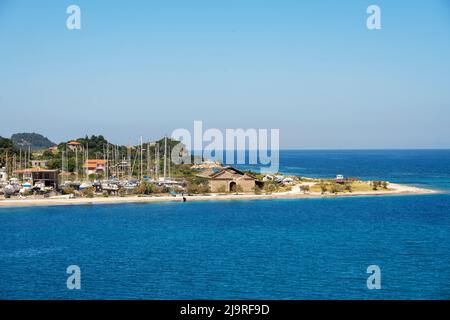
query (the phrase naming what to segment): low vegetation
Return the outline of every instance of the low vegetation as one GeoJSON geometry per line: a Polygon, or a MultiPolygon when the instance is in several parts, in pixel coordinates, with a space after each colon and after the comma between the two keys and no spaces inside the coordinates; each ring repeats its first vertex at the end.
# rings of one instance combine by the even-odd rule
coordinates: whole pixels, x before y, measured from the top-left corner
{"type": "Polygon", "coordinates": [[[193,177],[188,177],[186,190],[188,194],[206,194],[211,192],[209,184],[209,182],[207,179],[195,176],[191,176],[193,177]]]}
{"type": "Polygon", "coordinates": [[[322,180],[321,182],[313,185],[309,187],[309,191],[323,194],[328,193],[334,194],[341,193],[366,192],[375,191],[382,189],[384,190],[388,190],[388,183],[384,181],[364,182],[366,181],[347,181],[343,183],[338,183],[333,180],[322,180]]]}
{"type": "Polygon", "coordinates": [[[90,198],[94,198],[95,194],[95,189],[92,187],[91,187],[81,190],[81,193],[83,197],[90,198]]]}

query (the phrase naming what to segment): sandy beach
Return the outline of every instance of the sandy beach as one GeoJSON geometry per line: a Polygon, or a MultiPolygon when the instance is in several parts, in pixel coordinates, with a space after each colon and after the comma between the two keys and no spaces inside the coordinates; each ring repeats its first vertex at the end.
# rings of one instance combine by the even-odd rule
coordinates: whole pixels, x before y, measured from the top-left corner
{"type": "MultiPolygon", "coordinates": [[[[305,193],[301,192],[299,186],[294,186],[292,190],[288,192],[267,194],[221,194],[199,195],[186,196],[186,201],[221,201],[244,200],[280,199],[323,198],[353,197],[364,196],[376,196],[399,195],[421,195],[437,193],[437,191],[433,190],[391,183],[388,190],[382,190],[366,192],[339,193],[335,194],[312,192],[305,193]]],[[[25,198],[0,199],[0,207],[51,206],[84,205],[118,204],[131,203],[145,203],[168,202],[183,202],[182,196],[133,196],[119,197],[115,196],[107,197],[100,197],[88,198],[35,198],[31,197],[25,198]]]]}

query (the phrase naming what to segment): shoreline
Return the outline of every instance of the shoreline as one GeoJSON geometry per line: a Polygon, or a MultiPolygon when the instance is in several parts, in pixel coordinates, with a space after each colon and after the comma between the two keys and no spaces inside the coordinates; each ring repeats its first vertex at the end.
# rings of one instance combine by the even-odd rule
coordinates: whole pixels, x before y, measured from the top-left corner
{"type": "MultiPolygon", "coordinates": [[[[187,202],[196,201],[211,201],[254,200],[287,199],[308,199],[356,197],[378,196],[401,195],[417,195],[436,194],[440,191],[391,183],[389,190],[384,190],[365,192],[342,193],[334,194],[323,194],[316,192],[302,193],[297,185],[292,191],[280,193],[264,194],[221,194],[199,195],[185,196],[187,202]]],[[[183,202],[182,196],[169,196],[132,196],[120,197],[116,196],[112,197],[78,198],[66,199],[36,198],[14,199],[8,199],[0,200],[0,208],[15,207],[48,206],[94,205],[117,204],[146,203],[177,202],[183,202]]]]}

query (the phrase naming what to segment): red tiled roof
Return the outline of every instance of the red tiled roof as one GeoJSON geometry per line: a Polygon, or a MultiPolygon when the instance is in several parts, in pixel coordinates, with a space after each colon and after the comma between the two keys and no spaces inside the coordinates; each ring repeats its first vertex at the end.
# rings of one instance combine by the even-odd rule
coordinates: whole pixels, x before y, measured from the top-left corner
{"type": "Polygon", "coordinates": [[[101,159],[98,160],[94,159],[89,159],[91,160],[86,160],[85,164],[94,165],[98,164],[99,165],[103,165],[107,163],[109,161],[101,159]]]}
{"type": "Polygon", "coordinates": [[[106,160],[98,160],[92,159],[94,160],[87,160],[83,166],[85,168],[94,168],[98,166],[103,166],[107,164],[109,162],[106,160]]]}
{"type": "Polygon", "coordinates": [[[15,170],[14,173],[19,174],[29,173],[42,172],[55,172],[58,170],[52,170],[40,168],[27,168],[29,169],[15,170]]]}

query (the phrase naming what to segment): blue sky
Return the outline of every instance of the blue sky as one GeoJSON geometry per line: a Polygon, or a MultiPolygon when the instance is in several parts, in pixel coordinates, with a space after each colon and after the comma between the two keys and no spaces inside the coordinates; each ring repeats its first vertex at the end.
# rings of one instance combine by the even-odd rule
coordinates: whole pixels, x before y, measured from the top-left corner
{"type": "Polygon", "coordinates": [[[56,141],[92,134],[102,133],[116,143],[136,142],[140,135],[152,139],[178,128],[192,129],[194,120],[203,120],[205,128],[279,128],[281,148],[450,148],[450,2],[445,0],[415,1],[314,1],[194,0],[122,1],[44,1],[0,0],[0,135],[8,136],[16,132],[39,132],[56,141]],[[81,7],[82,28],[79,32],[66,30],[66,9],[71,3],[81,7]],[[382,30],[370,31],[366,28],[366,8],[371,4],[380,5],[382,13],[382,30]]]}

